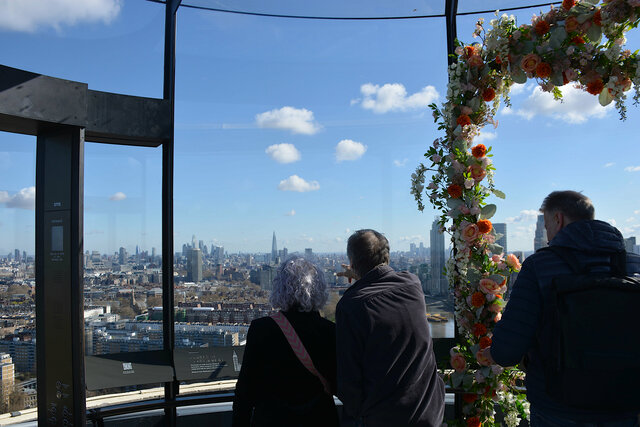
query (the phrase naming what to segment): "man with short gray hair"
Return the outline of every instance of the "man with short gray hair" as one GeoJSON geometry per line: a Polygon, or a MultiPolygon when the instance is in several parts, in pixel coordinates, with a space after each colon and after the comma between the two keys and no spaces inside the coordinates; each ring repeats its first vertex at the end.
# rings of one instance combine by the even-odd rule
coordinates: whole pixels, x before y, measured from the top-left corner
{"type": "Polygon", "coordinates": [[[530,426],[600,426],[637,427],[640,404],[636,381],[631,386],[631,391],[626,392],[625,383],[637,373],[640,366],[639,347],[626,328],[635,328],[638,295],[633,276],[640,273],[640,256],[626,253],[622,234],[612,225],[595,219],[593,204],[589,198],[576,191],[554,191],[545,198],[540,209],[543,214],[549,245],[525,259],[502,317],[493,330],[492,345],[484,351],[486,356],[502,366],[513,366],[525,360],[527,398],[531,405],[530,426]],[[597,319],[610,312],[615,313],[602,321],[597,319]],[[623,359],[630,365],[623,369],[623,359]],[[628,335],[617,342],[620,335],[628,335]],[[605,333],[595,332],[604,328],[605,333]]]}
{"type": "Polygon", "coordinates": [[[436,370],[436,363],[426,316],[424,296],[419,279],[411,273],[394,271],[389,265],[389,244],[387,239],[374,229],[357,230],[348,240],[347,251],[350,263],[340,275],[357,280],[344,294],[336,307],[337,359],[337,394],[343,404],[343,417],[361,426],[441,426],[444,411],[444,385],[436,370]]]}

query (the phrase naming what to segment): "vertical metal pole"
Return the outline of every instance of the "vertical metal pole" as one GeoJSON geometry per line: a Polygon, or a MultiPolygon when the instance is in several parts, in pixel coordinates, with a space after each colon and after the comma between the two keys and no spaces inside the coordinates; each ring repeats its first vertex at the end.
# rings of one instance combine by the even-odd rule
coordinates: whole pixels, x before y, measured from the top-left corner
{"type": "MultiPolygon", "coordinates": [[[[162,146],[162,266],[163,288],[163,343],[165,351],[169,352],[171,362],[173,366],[174,338],[174,288],[173,284],[174,262],[173,191],[174,156],[174,127],[175,97],[176,13],[182,0],[167,0],[165,8],[165,37],[163,98],[170,101],[170,137],[162,146]]],[[[175,379],[173,382],[165,383],[165,401],[174,402],[178,391],[178,383],[175,379]]],[[[166,425],[175,426],[177,421],[176,410],[175,406],[171,405],[165,409],[166,425]]]]}
{"type": "MultiPolygon", "coordinates": [[[[447,34],[447,64],[450,65],[456,61],[455,54],[455,41],[457,38],[457,19],[456,19],[458,4],[458,0],[446,0],[445,7],[445,14],[447,34]]],[[[462,400],[457,392],[454,396],[454,415],[455,419],[462,419],[462,400]]],[[[459,342],[460,338],[457,323],[454,316],[454,327],[455,341],[459,342]]],[[[455,246],[453,248],[453,255],[455,258],[457,250],[455,246]]],[[[455,296],[454,298],[454,305],[455,303],[455,296]]]]}
{"type": "Polygon", "coordinates": [[[84,351],[83,290],[83,222],[84,128],[60,126],[55,128],[39,131],[37,139],[36,180],[36,332],[38,423],[47,426],[86,425],[86,419],[84,351]]]}

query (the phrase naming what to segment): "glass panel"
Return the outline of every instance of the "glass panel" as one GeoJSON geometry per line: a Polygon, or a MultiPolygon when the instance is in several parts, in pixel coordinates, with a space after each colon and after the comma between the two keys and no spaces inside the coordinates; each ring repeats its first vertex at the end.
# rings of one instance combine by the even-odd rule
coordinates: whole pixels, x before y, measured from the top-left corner
{"type": "Polygon", "coordinates": [[[28,136],[0,132],[0,369],[2,373],[2,380],[0,386],[0,413],[22,410],[36,405],[36,351],[35,296],[35,178],[36,138],[28,136]]]}
{"type": "Polygon", "coordinates": [[[90,143],[85,144],[85,243],[85,355],[95,355],[156,350],[163,349],[162,306],[161,242],[161,148],[131,147],[90,143]]]}
{"type": "Polygon", "coordinates": [[[65,79],[88,83],[89,89],[149,97],[162,97],[164,38],[164,5],[146,1],[131,1],[106,0],[98,2],[46,2],[38,6],[38,13],[34,13],[33,6],[22,2],[12,4],[11,11],[2,12],[11,17],[0,22],[0,28],[3,32],[3,65],[65,79]]]}
{"type": "MultiPolygon", "coordinates": [[[[252,319],[270,314],[271,308],[267,302],[277,263],[294,254],[311,257],[322,267],[333,291],[325,313],[331,319],[337,302],[349,283],[334,276],[346,259],[346,239],[355,229],[372,227],[384,232],[390,241],[393,267],[413,270],[423,278],[426,291],[430,272],[430,229],[435,213],[429,208],[420,214],[409,191],[410,176],[426,148],[437,135],[427,104],[443,97],[446,80],[446,51],[444,21],[307,21],[250,17],[181,9],[179,15],[176,129],[175,224],[177,329],[197,326],[217,330],[223,340],[203,342],[177,334],[176,346],[228,345],[241,343],[252,319]],[[411,251],[411,244],[421,245],[421,252],[411,251]]],[[[439,313],[449,310],[447,292],[429,299],[439,313]]]]}

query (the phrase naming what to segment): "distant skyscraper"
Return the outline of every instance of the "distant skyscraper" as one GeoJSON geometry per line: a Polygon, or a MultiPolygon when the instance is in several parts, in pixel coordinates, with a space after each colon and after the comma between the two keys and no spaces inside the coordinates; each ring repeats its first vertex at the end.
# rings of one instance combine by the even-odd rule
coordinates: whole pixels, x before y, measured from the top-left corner
{"type": "Polygon", "coordinates": [[[124,264],[127,262],[127,253],[125,248],[124,247],[120,247],[119,249],[118,260],[119,264],[123,265],[124,264]]]}
{"type": "Polygon", "coordinates": [[[430,251],[431,277],[428,283],[426,290],[432,294],[443,294],[447,292],[447,283],[446,278],[443,274],[443,270],[445,265],[444,246],[444,235],[440,231],[437,218],[433,223],[430,233],[430,251]]]}
{"type": "Polygon", "coordinates": [[[546,230],[544,226],[544,215],[538,215],[534,239],[534,251],[547,246],[547,237],[546,230]]]}
{"type": "Polygon", "coordinates": [[[152,259],[155,260],[156,256],[156,248],[154,247],[152,247],[152,259]]]}
{"type": "Polygon", "coordinates": [[[198,282],[202,281],[202,254],[199,248],[191,248],[188,254],[187,261],[187,280],[193,282],[198,282]]]}
{"type": "Polygon", "coordinates": [[[197,245],[196,235],[194,235],[196,234],[192,235],[192,239],[191,248],[198,248],[197,245]]]}
{"type": "Polygon", "coordinates": [[[202,251],[204,246],[204,242],[203,240],[199,240],[198,243],[198,248],[202,251]]]}
{"type": "Polygon", "coordinates": [[[416,244],[414,243],[410,243],[410,254],[412,255],[416,255],[417,251],[416,248],[416,244]]]}
{"type": "Polygon", "coordinates": [[[14,259],[16,262],[20,262],[21,260],[21,256],[20,251],[19,249],[15,249],[14,254],[15,252],[14,259]]]}
{"type": "Polygon", "coordinates": [[[626,253],[633,253],[636,245],[636,237],[630,237],[624,239],[626,253]]]}
{"type": "Polygon", "coordinates": [[[496,240],[496,244],[497,244],[503,248],[503,253],[507,253],[508,249],[507,248],[507,224],[505,223],[493,223],[493,229],[494,227],[496,233],[503,235],[496,240]]]}
{"type": "Polygon", "coordinates": [[[313,255],[312,248],[305,248],[305,258],[312,259],[313,257],[313,255]]]}
{"type": "Polygon", "coordinates": [[[277,264],[278,260],[278,254],[276,238],[275,232],[274,230],[272,240],[271,259],[271,263],[277,264]]]}

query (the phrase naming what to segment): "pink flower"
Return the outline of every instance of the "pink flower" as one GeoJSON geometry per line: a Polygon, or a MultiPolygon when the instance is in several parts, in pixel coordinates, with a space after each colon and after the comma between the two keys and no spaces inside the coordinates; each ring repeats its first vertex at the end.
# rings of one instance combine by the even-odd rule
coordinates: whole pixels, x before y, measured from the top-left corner
{"type": "MultiPolygon", "coordinates": [[[[491,365],[491,361],[486,356],[483,348],[476,353],[476,359],[480,365],[485,366],[489,366],[491,365]]],[[[480,382],[484,381],[484,377],[482,377],[482,381],[478,380],[478,382],[480,382]]]]}
{"type": "Polygon", "coordinates": [[[506,258],[505,263],[511,268],[515,271],[519,271],[521,267],[521,265],[517,257],[513,254],[509,254],[506,258]]]}
{"type": "Polygon", "coordinates": [[[457,371],[458,372],[464,371],[466,367],[466,363],[465,359],[463,355],[459,353],[455,353],[451,356],[450,361],[450,363],[453,369],[457,371]]]}
{"type": "Polygon", "coordinates": [[[460,212],[464,215],[468,215],[470,212],[469,208],[465,205],[464,204],[459,207],[460,212]]]}
{"type": "Polygon", "coordinates": [[[476,240],[479,235],[479,231],[477,225],[475,224],[468,224],[464,229],[462,233],[462,237],[465,241],[470,242],[476,240]]]}
{"type": "Polygon", "coordinates": [[[442,158],[440,155],[436,154],[435,153],[432,157],[432,161],[435,163],[441,163],[439,162],[443,159],[442,158]]]}
{"type": "Polygon", "coordinates": [[[476,215],[480,214],[481,211],[479,207],[478,206],[473,206],[470,210],[470,212],[472,215],[476,215]]]}
{"type": "Polygon", "coordinates": [[[495,300],[496,298],[496,296],[492,294],[486,294],[485,297],[488,302],[491,302],[495,300]]]}
{"type": "Polygon", "coordinates": [[[500,304],[495,303],[488,306],[488,310],[493,313],[498,313],[502,311],[502,308],[500,304]]]}
{"type": "Polygon", "coordinates": [[[473,112],[473,110],[469,107],[464,105],[460,107],[461,114],[468,115],[472,114],[473,112]]]}
{"type": "Polygon", "coordinates": [[[495,235],[491,234],[486,234],[484,235],[484,239],[487,243],[491,244],[495,243],[495,235]]]}
{"type": "Polygon", "coordinates": [[[483,383],[485,380],[485,378],[480,371],[481,370],[477,370],[475,373],[475,378],[478,383],[483,383]]]}
{"type": "Polygon", "coordinates": [[[500,255],[496,255],[494,254],[491,259],[492,259],[493,262],[497,264],[498,263],[502,260],[501,256],[500,255]]]}
{"type": "Polygon", "coordinates": [[[472,55],[467,61],[467,62],[470,67],[474,67],[478,68],[483,66],[484,63],[481,56],[479,55],[472,55]]]}
{"type": "Polygon", "coordinates": [[[430,182],[427,188],[432,189],[432,190],[437,188],[437,186],[434,182],[430,182]]]}
{"type": "Polygon", "coordinates": [[[478,164],[474,164],[469,167],[470,174],[472,178],[476,181],[481,181],[486,175],[486,170],[482,168],[482,166],[478,164]]]}
{"type": "Polygon", "coordinates": [[[487,294],[491,294],[496,295],[504,292],[505,286],[497,283],[493,280],[486,278],[480,280],[479,285],[479,289],[483,292],[487,294]]]}
{"type": "Polygon", "coordinates": [[[523,71],[528,72],[535,72],[536,68],[541,61],[540,56],[534,53],[531,53],[522,58],[520,65],[523,71]]]}
{"type": "Polygon", "coordinates": [[[492,365],[491,369],[493,374],[496,375],[496,376],[501,374],[504,370],[505,369],[498,365],[492,365]]]}

